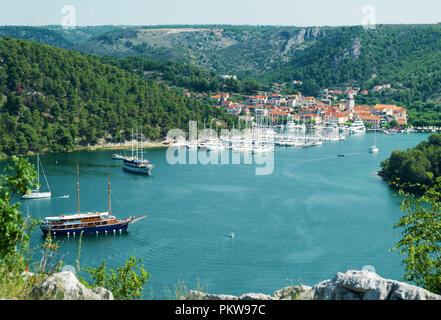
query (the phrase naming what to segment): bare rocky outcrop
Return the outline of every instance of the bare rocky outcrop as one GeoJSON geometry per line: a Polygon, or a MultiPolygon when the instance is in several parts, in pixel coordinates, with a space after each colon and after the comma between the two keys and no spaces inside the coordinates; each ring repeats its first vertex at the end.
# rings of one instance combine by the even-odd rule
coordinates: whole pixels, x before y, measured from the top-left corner
{"type": "Polygon", "coordinates": [[[269,295],[261,293],[250,293],[244,294],[240,296],[236,296],[223,294],[210,294],[195,290],[190,290],[187,296],[186,295],[186,300],[273,300],[273,297],[269,295]]]}
{"type": "Polygon", "coordinates": [[[319,283],[312,288],[314,298],[321,300],[441,300],[441,296],[432,293],[422,288],[398,281],[382,278],[375,273],[367,271],[351,271],[344,273],[339,273],[331,280],[327,280],[319,283]]]}
{"type": "MultiPolygon", "coordinates": [[[[213,294],[192,290],[186,296],[186,300],[441,300],[441,296],[416,286],[394,280],[385,279],[373,272],[367,271],[357,271],[351,270],[344,273],[337,273],[333,279],[323,281],[313,286],[289,286],[276,291],[272,296],[264,293],[247,293],[240,296],[221,294],[213,294]]],[[[80,300],[114,300],[113,294],[109,290],[102,288],[89,289],[79,282],[75,275],[69,271],[63,271],[47,277],[31,294],[32,298],[37,299],[80,300]]],[[[27,273],[24,277],[31,275],[27,273]]]]}
{"type": "Polygon", "coordinates": [[[441,300],[441,296],[430,292],[422,288],[398,281],[383,278],[373,272],[367,271],[357,271],[351,270],[344,273],[337,273],[333,279],[320,282],[312,287],[308,286],[292,286],[283,288],[274,292],[273,296],[259,293],[259,294],[250,293],[239,296],[209,294],[197,291],[192,291],[188,294],[187,299],[217,300],[441,300]]]}
{"type": "Polygon", "coordinates": [[[113,300],[113,294],[109,290],[102,288],[96,288],[92,290],[87,288],[82,284],[81,284],[73,273],[69,271],[63,271],[49,276],[37,287],[31,293],[32,298],[37,299],[66,300],[113,300]]]}

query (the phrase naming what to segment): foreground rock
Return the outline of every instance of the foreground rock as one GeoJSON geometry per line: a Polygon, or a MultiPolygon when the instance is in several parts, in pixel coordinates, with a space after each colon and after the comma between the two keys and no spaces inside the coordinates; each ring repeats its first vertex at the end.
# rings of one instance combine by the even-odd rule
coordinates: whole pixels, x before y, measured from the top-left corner
{"type": "Polygon", "coordinates": [[[57,273],[46,278],[32,293],[32,297],[35,299],[76,300],[113,300],[113,294],[109,290],[102,288],[96,288],[93,290],[87,288],[82,284],[81,284],[73,273],[69,271],[65,271],[57,273]]]}
{"type": "Polygon", "coordinates": [[[240,296],[222,295],[209,294],[197,291],[192,291],[187,295],[187,299],[218,300],[319,300],[441,300],[441,296],[430,292],[422,288],[397,281],[383,278],[372,272],[366,271],[351,271],[344,273],[337,273],[335,277],[331,280],[326,280],[319,283],[312,287],[306,286],[296,286],[286,287],[274,292],[273,296],[251,293],[240,296]]]}

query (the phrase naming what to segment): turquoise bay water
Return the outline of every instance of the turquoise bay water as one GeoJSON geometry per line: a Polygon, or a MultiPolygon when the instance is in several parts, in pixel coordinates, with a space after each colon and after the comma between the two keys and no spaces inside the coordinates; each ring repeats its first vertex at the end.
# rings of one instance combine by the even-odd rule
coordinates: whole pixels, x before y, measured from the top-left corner
{"type": "MultiPolygon", "coordinates": [[[[399,239],[392,227],[398,220],[401,214],[399,207],[401,201],[376,174],[381,162],[394,150],[408,148],[427,138],[427,134],[390,135],[377,135],[378,154],[368,154],[368,147],[373,144],[374,135],[349,136],[345,142],[325,142],[322,146],[302,149],[276,148],[273,175],[255,176],[255,165],[169,165],[165,159],[166,149],[152,149],[147,152],[147,158],[156,165],[152,176],[140,176],[123,171],[119,161],[111,160],[112,151],[79,152],[40,156],[54,197],[48,200],[22,200],[22,211],[34,217],[42,217],[76,212],[76,163],[80,164],[80,211],[107,211],[107,166],[110,166],[112,190],[112,213],[119,218],[148,214],[147,218],[129,226],[128,234],[83,236],[80,260],[81,266],[97,266],[105,259],[110,269],[120,266],[132,255],[143,259],[145,269],[151,273],[151,279],[144,289],[144,298],[166,298],[165,289],[172,290],[180,280],[190,289],[196,288],[198,283],[209,292],[239,295],[248,292],[261,292],[269,294],[282,287],[293,284],[311,285],[334,276],[336,272],[373,265],[380,276],[400,280],[403,274],[402,257],[388,251],[399,239]],[[68,199],[56,198],[65,194],[71,195],[68,199]],[[235,239],[227,237],[230,232],[235,232],[235,239]]],[[[78,238],[55,238],[61,242],[61,253],[65,264],[75,265],[78,247],[78,238]]],[[[43,243],[42,232],[36,228],[32,238],[32,247],[43,243]]]]}

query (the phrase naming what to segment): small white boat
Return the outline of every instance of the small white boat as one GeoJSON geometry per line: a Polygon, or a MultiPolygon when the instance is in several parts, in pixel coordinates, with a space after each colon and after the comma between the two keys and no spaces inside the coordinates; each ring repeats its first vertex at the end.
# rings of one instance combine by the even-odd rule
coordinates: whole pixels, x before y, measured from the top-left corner
{"type": "Polygon", "coordinates": [[[196,142],[188,142],[186,146],[187,146],[187,149],[193,150],[197,150],[198,148],[198,143],[196,142]]]}
{"type": "Polygon", "coordinates": [[[252,147],[250,145],[242,144],[240,145],[232,146],[232,150],[235,152],[245,153],[249,153],[252,152],[252,147]]]}
{"type": "Polygon", "coordinates": [[[39,154],[37,154],[37,169],[38,175],[37,173],[38,179],[37,185],[38,183],[38,185],[36,189],[31,191],[32,192],[21,196],[21,199],[38,199],[51,198],[51,191],[42,165],[39,156],[39,154]],[[40,183],[40,177],[39,179],[40,173],[40,164],[41,166],[46,183],[47,187],[49,191],[44,192],[40,192],[39,181],[40,183]]]}
{"type": "Polygon", "coordinates": [[[117,154],[113,154],[112,157],[113,160],[124,160],[125,157],[123,155],[117,154]]]}
{"type": "Polygon", "coordinates": [[[293,121],[288,121],[285,126],[286,128],[286,129],[290,130],[291,129],[296,129],[296,127],[297,127],[295,122],[293,121]]]}
{"type": "Polygon", "coordinates": [[[187,141],[180,139],[178,140],[172,144],[173,147],[182,148],[180,147],[185,148],[187,147],[187,141]]]}
{"type": "Polygon", "coordinates": [[[378,147],[376,146],[377,142],[376,135],[377,130],[375,130],[375,144],[368,149],[370,153],[375,153],[379,151],[378,147]]]}
{"type": "Polygon", "coordinates": [[[378,152],[379,150],[377,146],[372,146],[369,148],[369,152],[372,153],[378,152]]]}
{"type": "Polygon", "coordinates": [[[41,192],[40,193],[39,188],[37,188],[30,193],[22,196],[21,198],[24,199],[38,199],[51,198],[51,192],[41,192]]]}
{"type": "Polygon", "coordinates": [[[332,124],[327,127],[329,131],[334,132],[339,132],[340,129],[338,125],[334,123],[335,124],[332,124]]]}
{"type": "Polygon", "coordinates": [[[230,233],[229,235],[228,233],[228,237],[233,238],[235,237],[235,234],[234,233],[230,233]]]}

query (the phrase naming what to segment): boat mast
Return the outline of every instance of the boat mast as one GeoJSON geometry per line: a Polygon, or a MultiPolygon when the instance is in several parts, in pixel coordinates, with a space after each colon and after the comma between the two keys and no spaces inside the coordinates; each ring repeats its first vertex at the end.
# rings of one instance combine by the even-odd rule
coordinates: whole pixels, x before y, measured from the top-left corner
{"type": "Polygon", "coordinates": [[[137,126],[136,135],[136,157],[138,160],[139,156],[138,148],[139,140],[138,128],[137,126]]]}
{"type": "Polygon", "coordinates": [[[376,123],[375,130],[375,147],[377,144],[377,138],[376,140],[377,133],[376,135],[377,129],[377,125],[376,123]]]}
{"type": "Polygon", "coordinates": [[[110,179],[109,166],[108,168],[108,189],[109,205],[109,216],[111,213],[111,190],[110,179]]]}
{"type": "Polygon", "coordinates": [[[134,156],[133,143],[133,127],[132,129],[132,147],[131,145],[132,149],[131,147],[132,151],[131,149],[132,153],[132,160],[134,156]]]}
{"type": "Polygon", "coordinates": [[[37,187],[38,191],[40,189],[39,176],[39,171],[40,165],[39,154],[37,154],[37,173],[38,171],[37,175],[38,173],[37,187]]]}
{"type": "MultiPolygon", "coordinates": [[[[45,180],[47,187],[50,193],[51,190],[49,184],[47,180],[47,177],[46,177],[44,169],[40,159],[39,160],[39,165],[41,165],[41,167],[45,180]]],[[[39,159],[39,156],[38,157],[39,159]]]]}
{"type": "Polygon", "coordinates": [[[79,190],[79,166],[77,163],[77,199],[78,211],[78,215],[80,215],[80,207],[79,190]]]}
{"type": "Polygon", "coordinates": [[[141,129],[141,141],[140,145],[141,151],[141,161],[143,161],[143,149],[142,145],[143,141],[143,134],[141,129]]]}

